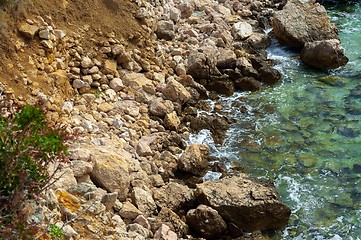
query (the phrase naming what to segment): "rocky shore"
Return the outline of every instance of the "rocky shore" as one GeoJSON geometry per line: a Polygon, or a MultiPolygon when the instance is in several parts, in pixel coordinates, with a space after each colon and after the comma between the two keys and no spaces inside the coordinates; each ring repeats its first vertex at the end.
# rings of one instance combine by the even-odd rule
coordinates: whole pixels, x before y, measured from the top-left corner
{"type": "MultiPolygon", "coordinates": [[[[274,13],[282,9],[287,2],[269,0],[251,1],[224,0],[220,1],[204,0],[181,1],[177,0],[134,0],[131,4],[137,7],[133,15],[143,30],[137,35],[132,35],[127,39],[121,38],[117,32],[103,32],[99,29],[91,35],[92,24],[81,26],[74,33],[58,28],[50,16],[33,16],[22,20],[18,27],[19,39],[13,42],[18,54],[30,48],[34,50],[17,81],[31,89],[31,97],[16,96],[14,91],[2,83],[3,107],[14,103],[22,105],[40,102],[47,111],[48,119],[65,125],[69,134],[78,136],[75,141],[69,143],[69,164],[56,163],[48,168],[50,172],[61,164],[61,170],[55,174],[58,180],[40,201],[27,204],[28,220],[46,226],[53,224],[61,228],[66,239],[190,239],[194,238],[215,239],[261,239],[263,230],[280,228],[286,225],[290,214],[290,209],[284,205],[272,183],[258,181],[243,173],[235,163],[227,163],[211,156],[209,146],[201,144],[185,144],[190,132],[209,129],[212,133],[215,142],[221,143],[232,120],[218,114],[217,95],[231,96],[235,90],[248,91],[260,90],[267,85],[276,83],[281,77],[278,71],[274,69],[265,52],[271,41],[269,34],[274,13]],[[32,81],[32,75],[42,77],[50,90],[48,94],[41,91],[38,83],[32,81]],[[202,177],[210,170],[221,173],[223,177],[214,181],[207,181],[202,177]],[[214,109],[201,100],[209,98],[216,101],[214,109]],[[207,115],[200,114],[199,110],[208,111],[207,115]]],[[[105,1],[116,6],[116,1],[105,1]]]]}

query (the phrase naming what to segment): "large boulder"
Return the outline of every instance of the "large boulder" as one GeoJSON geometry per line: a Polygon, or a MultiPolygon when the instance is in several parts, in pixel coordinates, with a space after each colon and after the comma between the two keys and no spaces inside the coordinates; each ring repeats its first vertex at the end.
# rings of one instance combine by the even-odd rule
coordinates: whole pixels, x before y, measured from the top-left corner
{"type": "Polygon", "coordinates": [[[337,68],[344,65],[348,62],[348,58],[344,55],[344,51],[339,40],[337,39],[332,39],[328,40],[325,40],[306,43],[301,53],[301,60],[306,64],[314,67],[321,68],[337,68]]]}
{"type": "Polygon", "coordinates": [[[218,211],[218,212],[227,223],[230,233],[235,236],[239,236],[242,230],[249,231],[273,229],[282,227],[287,224],[291,211],[287,206],[283,204],[273,184],[257,181],[244,174],[240,174],[232,176],[226,177],[216,181],[209,181],[197,185],[197,191],[200,201],[218,211]]]}
{"type": "Polygon", "coordinates": [[[289,0],[282,10],[275,12],[272,23],[274,33],[277,39],[282,43],[291,47],[302,48],[306,42],[310,42],[331,39],[338,39],[338,29],[332,24],[331,24],[325,8],[314,0],[289,0]]]}

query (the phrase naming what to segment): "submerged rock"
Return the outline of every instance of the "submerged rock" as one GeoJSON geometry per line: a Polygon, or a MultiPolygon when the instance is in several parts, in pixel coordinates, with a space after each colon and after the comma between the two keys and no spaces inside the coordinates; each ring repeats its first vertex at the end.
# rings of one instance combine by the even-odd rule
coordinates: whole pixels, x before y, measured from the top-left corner
{"type": "Polygon", "coordinates": [[[197,191],[202,202],[218,211],[218,212],[227,223],[230,233],[234,236],[239,236],[243,230],[249,231],[273,229],[282,227],[287,224],[291,211],[281,200],[273,184],[257,181],[244,174],[240,174],[234,176],[226,177],[216,181],[202,183],[197,185],[197,191]]]}

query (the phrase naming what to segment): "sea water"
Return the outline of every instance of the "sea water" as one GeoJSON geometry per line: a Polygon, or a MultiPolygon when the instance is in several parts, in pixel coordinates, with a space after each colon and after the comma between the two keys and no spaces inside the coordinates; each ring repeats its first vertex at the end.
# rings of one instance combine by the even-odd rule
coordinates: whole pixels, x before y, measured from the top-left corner
{"type": "MultiPolygon", "coordinates": [[[[283,75],[282,80],[277,84],[257,92],[239,92],[228,98],[220,98],[223,107],[222,114],[237,119],[228,132],[228,137],[222,145],[215,146],[210,139],[210,133],[204,130],[190,141],[210,144],[214,155],[243,163],[245,171],[259,178],[273,180],[285,203],[291,208],[292,212],[289,223],[284,229],[267,233],[274,239],[361,239],[361,3],[353,5],[346,5],[328,8],[332,20],[338,27],[342,43],[349,61],[347,65],[336,70],[318,70],[308,67],[301,63],[296,53],[274,42],[268,51],[269,58],[274,60],[277,68],[283,75]]],[[[210,178],[217,177],[210,172],[210,178]]]]}

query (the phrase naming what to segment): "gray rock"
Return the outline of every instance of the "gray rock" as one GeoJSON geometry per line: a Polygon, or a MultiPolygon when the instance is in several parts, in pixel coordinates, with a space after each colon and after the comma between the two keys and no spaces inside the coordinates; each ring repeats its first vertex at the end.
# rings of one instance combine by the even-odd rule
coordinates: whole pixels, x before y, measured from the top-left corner
{"type": "Polygon", "coordinates": [[[39,36],[42,40],[43,39],[49,40],[51,37],[51,33],[49,29],[42,29],[44,30],[40,30],[39,32],[39,36]]]}
{"type": "Polygon", "coordinates": [[[114,206],[117,199],[118,193],[116,192],[112,193],[108,193],[103,196],[101,202],[106,208],[106,211],[108,211],[114,207],[112,206],[114,206]]]}
{"type": "Polygon", "coordinates": [[[201,236],[207,239],[214,239],[221,236],[227,229],[227,225],[226,223],[216,210],[212,208],[205,205],[200,205],[195,209],[189,210],[186,216],[187,222],[191,229],[201,236]]]}
{"type": "Polygon", "coordinates": [[[147,229],[141,225],[136,223],[132,223],[134,224],[129,224],[127,227],[127,231],[130,232],[134,232],[138,234],[143,237],[145,238],[143,239],[150,239],[151,235],[152,235],[151,231],[147,229]]]}
{"type": "Polygon", "coordinates": [[[56,29],[55,31],[54,29],[54,33],[55,37],[59,40],[62,39],[66,36],[66,32],[63,30],[56,29]]]}
{"type": "Polygon", "coordinates": [[[245,22],[236,22],[232,27],[232,34],[234,38],[239,40],[243,40],[249,37],[253,34],[253,30],[251,25],[249,23],[245,22]]]}
{"type": "Polygon", "coordinates": [[[325,40],[306,43],[301,53],[301,60],[306,64],[314,67],[321,68],[337,68],[341,66],[346,65],[349,59],[344,55],[344,51],[341,45],[341,42],[337,39],[331,39],[329,40],[325,40]]]}
{"type": "Polygon", "coordinates": [[[175,26],[173,22],[174,21],[168,21],[162,20],[158,22],[157,27],[156,34],[159,39],[172,40],[175,36],[175,26]]]}

